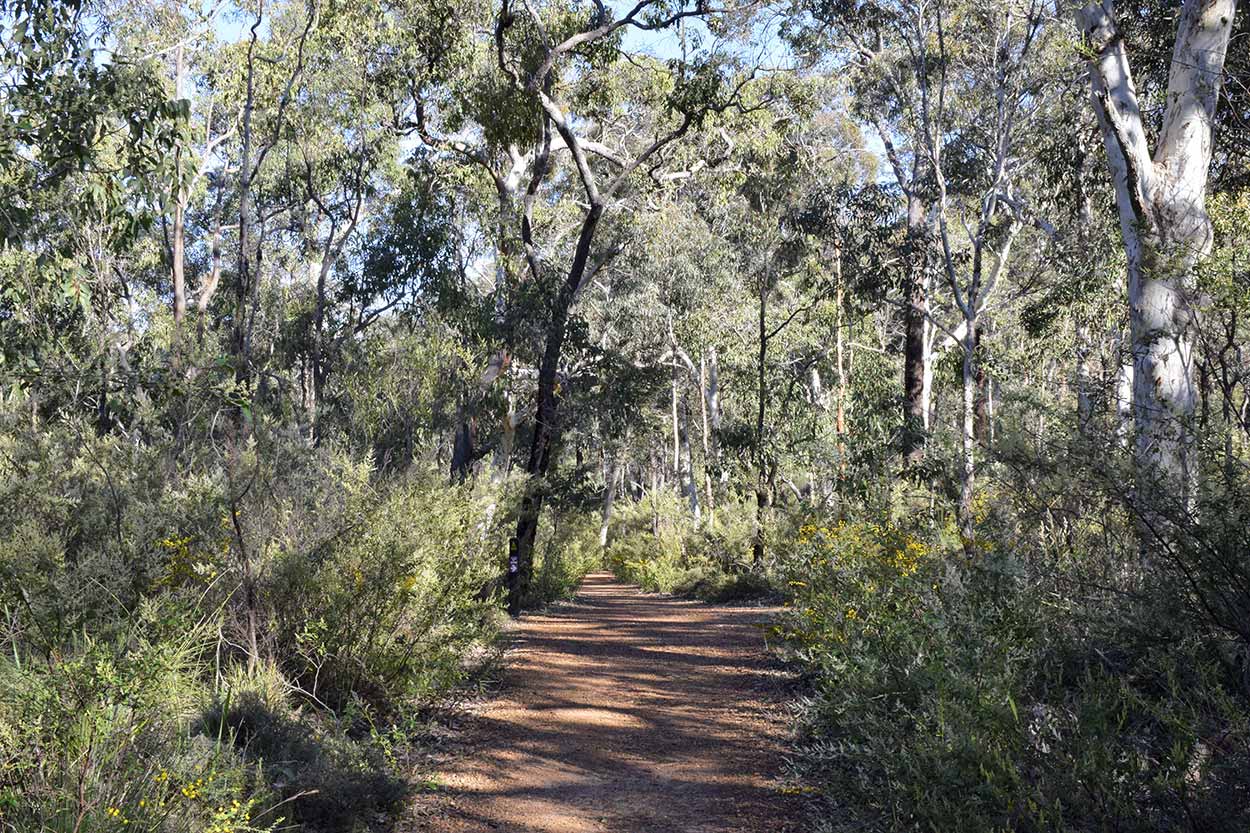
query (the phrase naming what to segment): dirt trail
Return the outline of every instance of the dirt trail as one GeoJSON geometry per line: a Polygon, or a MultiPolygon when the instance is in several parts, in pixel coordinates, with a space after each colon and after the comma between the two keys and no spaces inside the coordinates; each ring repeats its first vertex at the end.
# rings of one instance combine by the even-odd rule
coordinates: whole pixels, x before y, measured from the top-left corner
{"type": "Polygon", "coordinates": [[[469,749],[438,776],[447,794],[423,800],[421,830],[448,833],[491,831],[518,833],[776,833],[797,829],[795,801],[777,791],[784,723],[776,713],[777,678],[769,666],[758,624],[768,618],[760,609],[719,607],[642,594],[605,573],[588,576],[574,604],[524,618],[517,634],[517,647],[499,693],[471,723],[469,749]]]}

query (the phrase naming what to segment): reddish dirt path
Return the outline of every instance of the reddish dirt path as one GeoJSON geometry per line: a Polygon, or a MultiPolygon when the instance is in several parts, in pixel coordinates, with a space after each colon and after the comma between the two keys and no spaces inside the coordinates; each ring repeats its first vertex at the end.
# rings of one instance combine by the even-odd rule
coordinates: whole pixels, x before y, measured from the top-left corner
{"type": "Polygon", "coordinates": [[[798,830],[796,801],[777,790],[785,726],[774,700],[780,682],[768,663],[759,624],[769,613],[757,608],[726,608],[642,594],[605,573],[588,576],[574,603],[523,619],[499,695],[471,722],[469,750],[445,766],[437,779],[447,794],[421,802],[421,829],[438,833],[779,833],[798,830]]]}

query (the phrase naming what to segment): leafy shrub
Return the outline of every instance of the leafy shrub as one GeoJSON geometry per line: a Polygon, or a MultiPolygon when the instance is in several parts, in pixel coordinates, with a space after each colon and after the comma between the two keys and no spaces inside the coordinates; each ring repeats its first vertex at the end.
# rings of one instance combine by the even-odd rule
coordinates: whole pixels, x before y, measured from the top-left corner
{"type": "Polygon", "coordinates": [[[490,496],[432,485],[429,477],[412,475],[383,489],[362,486],[342,505],[326,538],[310,545],[300,536],[274,543],[273,571],[265,592],[273,601],[275,653],[281,665],[312,699],[338,709],[357,699],[383,711],[402,705],[409,708],[433,703],[461,682],[467,673],[466,656],[488,649],[498,629],[498,604],[477,592],[500,572],[504,529],[481,522],[490,496]]]}
{"type": "Polygon", "coordinates": [[[408,784],[387,759],[384,746],[368,733],[353,730],[359,722],[349,713],[343,720],[328,712],[292,709],[285,691],[291,688],[274,666],[261,666],[250,674],[237,666],[227,677],[227,682],[201,722],[201,730],[210,736],[229,738],[238,754],[257,768],[279,796],[280,805],[293,822],[310,829],[351,830],[359,819],[371,819],[397,806],[408,793],[408,784]]]}
{"type": "Polygon", "coordinates": [[[272,830],[282,819],[267,811],[272,805],[266,783],[234,749],[229,738],[192,731],[208,696],[202,682],[211,644],[203,625],[184,630],[187,623],[152,604],[146,604],[124,634],[108,642],[83,635],[50,663],[0,658],[0,829],[19,831],[174,830],[244,833],[272,830]]]}
{"type": "Polygon", "coordinates": [[[525,607],[536,607],[572,596],[586,574],[602,566],[603,556],[599,541],[599,522],[593,515],[575,511],[548,511],[542,518],[537,540],[534,573],[530,598],[522,601],[525,607]]]}
{"type": "Polygon", "coordinates": [[[1163,617],[1153,603],[1073,597],[1067,588],[1096,570],[1092,556],[1074,557],[1069,536],[1042,572],[1034,572],[1002,545],[984,537],[972,562],[948,540],[925,539],[889,524],[844,523],[801,528],[788,559],[794,598],[780,631],[812,686],[803,711],[805,772],[826,794],[829,829],[999,831],[1243,829],[1248,757],[1244,706],[1229,691],[1226,673],[1191,626],[1179,625],[1175,610],[1163,617]]]}
{"type": "MultiPolygon", "coordinates": [[[[208,444],[180,458],[158,424],[149,426],[152,445],[137,445],[74,422],[33,429],[4,415],[0,427],[0,642],[0,830],[40,831],[137,829],[244,833],[297,822],[303,829],[337,831],[370,824],[405,795],[405,759],[421,741],[424,718],[493,657],[502,613],[490,580],[502,573],[509,495],[492,488],[448,488],[442,475],[416,468],[381,479],[370,461],[331,443],[312,450],[301,436],[257,424],[251,442],[219,457],[208,444]],[[249,657],[249,633],[255,633],[256,657],[249,657]]],[[[552,548],[551,583],[567,587],[580,561],[552,548]]]]}
{"type": "Polygon", "coordinates": [[[720,603],[752,600],[776,595],[775,579],[751,564],[754,509],[744,504],[728,503],[718,508],[715,522],[706,521],[698,527],[694,527],[685,504],[672,495],[649,495],[621,509],[619,520],[613,525],[616,536],[610,543],[606,556],[608,564],[618,577],[653,592],[668,593],[720,603]]]}

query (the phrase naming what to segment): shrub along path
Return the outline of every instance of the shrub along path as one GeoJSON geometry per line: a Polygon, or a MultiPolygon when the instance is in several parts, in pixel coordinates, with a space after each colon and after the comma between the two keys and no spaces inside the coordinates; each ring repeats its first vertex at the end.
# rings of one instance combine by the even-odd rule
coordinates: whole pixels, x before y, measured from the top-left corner
{"type": "Polygon", "coordinates": [[[772,833],[797,830],[798,801],[778,790],[785,725],[776,705],[781,683],[766,654],[760,627],[770,610],[722,607],[642,594],[602,572],[587,577],[574,603],[524,618],[516,633],[517,644],[499,694],[471,722],[468,750],[445,766],[437,781],[447,792],[418,800],[419,830],[452,833],[495,831],[521,833],[772,833]]]}

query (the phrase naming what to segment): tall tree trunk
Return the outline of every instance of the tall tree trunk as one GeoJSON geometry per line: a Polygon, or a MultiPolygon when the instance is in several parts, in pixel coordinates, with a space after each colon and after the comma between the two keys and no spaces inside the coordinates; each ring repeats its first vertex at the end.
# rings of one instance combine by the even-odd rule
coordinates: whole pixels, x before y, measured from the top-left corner
{"type": "Polygon", "coordinates": [[[235,305],[232,335],[232,347],[236,379],[245,389],[250,387],[251,367],[248,318],[249,319],[248,301],[252,279],[250,249],[252,245],[252,172],[253,116],[255,100],[255,76],[254,53],[261,19],[259,13],[252,30],[247,56],[246,91],[242,120],[242,145],[238,188],[239,222],[235,305]]]}
{"type": "MultiPolygon", "coordinates": [[[[175,362],[180,360],[181,338],[186,311],[185,266],[185,218],[188,196],[183,180],[182,165],[182,149],[181,144],[174,151],[174,203],[172,236],[170,248],[172,281],[173,287],[174,349],[175,362]]],[[[184,48],[181,42],[176,48],[175,99],[181,99],[185,69],[184,48]]]]}
{"type": "Polygon", "coordinates": [[[213,213],[213,229],[210,245],[210,272],[199,292],[197,299],[197,309],[196,332],[197,342],[202,343],[205,329],[205,321],[210,303],[219,285],[222,268],[222,249],[221,245],[223,208],[225,185],[221,177],[213,176],[210,181],[215,185],[217,193],[213,213]]]}
{"type": "MultiPolygon", "coordinates": [[[[319,446],[322,436],[322,406],[327,375],[325,343],[325,320],[327,301],[327,289],[328,275],[332,265],[332,258],[327,254],[316,267],[315,302],[312,341],[312,387],[311,430],[314,444],[319,446]]],[[[329,242],[333,243],[333,225],[329,242]]]]}
{"type": "Polygon", "coordinates": [[[700,398],[702,430],[701,434],[704,457],[704,476],[709,525],[715,525],[715,497],[712,480],[712,470],[714,465],[711,450],[712,439],[710,436],[708,406],[708,381],[706,355],[700,359],[700,390],[704,393],[700,398]]]}
{"type": "Polygon", "coordinates": [[[1090,361],[1091,346],[1089,328],[1084,324],[1078,324],[1075,331],[1076,375],[1076,396],[1078,429],[1081,437],[1088,439],[1093,415],[1093,385],[1090,361]]]}
{"type": "Polygon", "coordinates": [[[694,471],[688,430],[689,416],[689,406],[688,399],[684,393],[680,403],[680,416],[678,430],[679,445],[678,452],[679,479],[683,496],[688,501],[693,519],[696,526],[701,523],[701,513],[698,494],[698,489],[694,471]]]}
{"type": "Polygon", "coordinates": [[[959,510],[960,529],[965,547],[971,553],[971,546],[975,534],[973,504],[975,492],[975,455],[976,439],[975,424],[976,418],[977,370],[976,353],[977,331],[976,318],[967,319],[967,328],[963,337],[962,392],[961,445],[962,455],[959,510]]]}
{"type": "MultiPolygon", "coordinates": [[[[677,345],[673,344],[674,355],[671,363],[670,384],[670,413],[672,437],[672,459],[674,478],[674,482],[679,488],[684,489],[683,482],[684,476],[681,459],[681,430],[679,412],[678,378],[679,368],[678,360],[675,354],[677,345]]],[[[686,496],[682,491],[682,497],[686,496]]]]}
{"type": "Polygon", "coordinates": [[[543,355],[540,363],[536,394],[536,409],[530,451],[526,466],[527,482],[518,513],[516,536],[517,573],[510,574],[509,608],[515,614],[519,612],[522,601],[528,596],[533,577],[533,550],[546,488],[544,480],[549,468],[553,441],[557,429],[558,407],[556,388],[559,365],[566,335],[569,312],[587,267],[592,240],[604,210],[602,204],[592,204],[583,221],[569,273],[552,300],[551,318],[547,330],[543,355]]]}
{"type": "Polygon", "coordinates": [[[846,433],[845,408],[848,391],[848,383],[844,352],[844,288],[841,265],[841,247],[836,251],[835,272],[837,283],[836,298],[835,347],[836,372],[838,377],[837,386],[835,423],[837,462],[837,477],[840,492],[842,479],[846,470],[846,433]]]}
{"type": "Polygon", "coordinates": [[[617,488],[618,462],[617,455],[614,451],[608,455],[604,479],[604,494],[601,509],[601,525],[599,539],[601,549],[607,549],[613,507],[617,488]]]}
{"type": "Polygon", "coordinates": [[[470,414],[465,400],[468,394],[462,394],[462,402],[457,411],[457,422],[449,471],[450,483],[455,484],[464,483],[468,477],[476,451],[475,445],[476,437],[476,419],[470,414]]]}
{"type": "Polygon", "coordinates": [[[764,432],[767,400],[766,367],[768,336],[766,326],[768,287],[767,281],[761,275],[758,309],[757,399],[758,405],[755,429],[754,452],[757,478],[756,489],[756,509],[752,548],[752,562],[758,565],[763,561],[765,550],[765,527],[768,502],[768,477],[766,471],[765,437],[764,432]]]}
{"type": "Polygon", "coordinates": [[[992,439],[992,401],[991,380],[985,366],[983,340],[989,325],[988,319],[977,331],[975,348],[976,354],[975,381],[976,388],[975,433],[976,442],[986,447],[992,439]]]}
{"type": "Polygon", "coordinates": [[[705,398],[710,426],[710,461],[714,480],[724,483],[724,474],[721,463],[720,442],[720,434],[722,427],[722,415],[719,382],[719,367],[717,349],[714,345],[706,350],[707,366],[707,381],[704,388],[705,398]]]}
{"type": "Polygon", "coordinates": [[[905,288],[904,401],[903,454],[908,463],[917,463],[923,459],[928,407],[926,386],[927,354],[925,341],[928,306],[926,251],[928,243],[924,203],[914,192],[907,196],[908,274],[905,288]]]}
{"type": "Polygon", "coordinates": [[[1102,132],[1115,189],[1128,270],[1128,292],[1133,358],[1133,407],[1137,480],[1135,496],[1144,554],[1170,537],[1171,520],[1189,509],[1195,470],[1192,451],[1196,394],[1193,373],[1193,294],[1197,267],[1210,252],[1213,228],[1204,206],[1213,144],[1212,127],[1235,10],[1236,0],[1183,0],[1168,83],[1167,105],[1155,152],[1151,155],[1123,39],[1115,21],[1113,0],[1085,7],[1077,16],[1090,48],[1091,100],[1102,132]]]}

